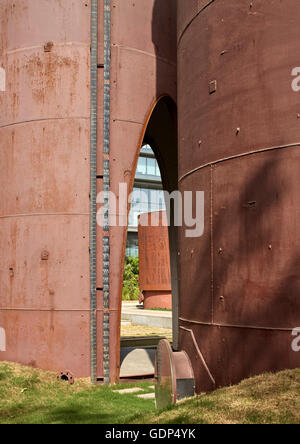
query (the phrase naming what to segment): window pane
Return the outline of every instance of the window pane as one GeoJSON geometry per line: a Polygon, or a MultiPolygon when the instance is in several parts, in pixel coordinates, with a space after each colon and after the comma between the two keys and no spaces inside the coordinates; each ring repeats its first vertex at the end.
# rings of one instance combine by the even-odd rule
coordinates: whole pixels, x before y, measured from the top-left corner
{"type": "Polygon", "coordinates": [[[132,194],[131,199],[132,205],[140,202],[141,198],[141,194],[140,191],[142,191],[138,188],[134,188],[132,194]]]}
{"type": "Polygon", "coordinates": [[[149,208],[149,190],[147,189],[141,189],[141,200],[140,209],[140,213],[147,213],[149,208]]]}
{"type": "Polygon", "coordinates": [[[158,163],[156,161],[156,175],[157,177],[161,177],[161,175],[158,163]]]}
{"type": "Polygon", "coordinates": [[[154,153],[151,147],[149,146],[151,145],[144,145],[141,150],[142,155],[143,154],[145,154],[149,155],[149,154],[154,156],[154,153]]]}
{"type": "Polygon", "coordinates": [[[133,233],[128,233],[127,243],[126,254],[127,257],[137,257],[138,255],[138,239],[137,234],[133,233]]]}
{"type": "Polygon", "coordinates": [[[148,158],[147,161],[147,174],[150,175],[156,175],[156,160],[152,158],[148,158]]]}
{"type": "Polygon", "coordinates": [[[142,174],[147,174],[147,158],[143,157],[139,157],[137,169],[137,173],[142,174]]]}
{"type": "Polygon", "coordinates": [[[153,189],[151,190],[150,191],[150,210],[151,212],[156,211],[159,209],[158,200],[159,195],[158,194],[159,190],[155,190],[153,189]]]}

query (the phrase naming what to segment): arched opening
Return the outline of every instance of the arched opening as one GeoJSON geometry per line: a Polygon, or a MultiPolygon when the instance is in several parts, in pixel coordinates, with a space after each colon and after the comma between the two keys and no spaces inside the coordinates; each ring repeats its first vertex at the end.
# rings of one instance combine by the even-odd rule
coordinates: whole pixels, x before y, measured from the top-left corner
{"type": "Polygon", "coordinates": [[[177,229],[174,225],[174,206],[165,201],[165,192],[170,193],[177,190],[178,182],[177,129],[177,110],[174,101],[166,96],[160,98],[153,111],[146,127],[141,146],[138,151],[129,218],[126,247],[122,301],[121,330],[121,360],[120,378],[128,377],[152,375],[154,371],[154,360],[157,345],[160,339],[166,338],[173,343],[173,349],[177,348],[178,291],[177,278],[177,229]],[[165,227],[161,220],[157,222],[151,215],[164,213],[166,212],[165,220],[169,222],[165,227]],[[149,249],[149,238],[151,244],[151,235],[154,244],[156,240],[165,251],[155,251],[155,247],[149,249]],[[141,220],[150,213],[149,226],[141,228],[141,220]],[[144,287],[142,283],[146,281],[146,277],[152,286],[144,287]],[[168,273],[169,268],[169,290],[166,282],[168,273]],[[160,255],[160,262],[155,260],[156,255],[160,255]],[[152,228],[151,221],[159,225],[152,228]],[[146,235],[148,242],[142,242],[146,235]],[[156,286],[154,281],[159,282],[156,286]],[[144,259],[142,264],[142,254],[144,259]]]}

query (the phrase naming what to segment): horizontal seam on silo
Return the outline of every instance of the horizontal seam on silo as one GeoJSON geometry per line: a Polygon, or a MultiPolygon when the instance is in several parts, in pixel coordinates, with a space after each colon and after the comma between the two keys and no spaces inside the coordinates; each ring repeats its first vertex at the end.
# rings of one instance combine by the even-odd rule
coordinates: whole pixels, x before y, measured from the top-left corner
{"type": "Polygon", "coordinates": [[[185,33],[198,16],[209,6],[216,0],[210,0],[209,2],[198,11],[190,21],[184,28],[181,33],[180,37],[178,41],[178,48],[185,33]]]}
{"type": "MultiPolygon", "coordinates": [[[[37,49],[42,49],[40,50],[44,51],[44,45],[36,45],[34,46],[20,48],[9,50],[3,53],[3,55],[12,55],[18,53],[25,52],[37,49]]],[[[58,47],[73,46],[81,47],[85,47],[89,49],[90,45],[88,43],[72,42],[51,42],[54,46],[58,47]]]]}
{"type": "Polygon", "coordinates": [[[0,219],[16,218],[29,217],[39,217],[58,216],[62,216],[60,217],[69,216],[85,216],[83,217],[89,216],[89,213],[27,213],[21,214],[14,214],[4,215],[0,215],[0,219]]]}
{"type": "Polygon", "coordinates": [[[72,117],[64,117],[50,118],[34,119],[30,120],[13,122],[8,124],[2,125],[0,125],[0,129],[9,127],[14,126],[25,124],[35,123],[49,121],[55,121],[62,120],[60,121],[71,120],[90,120],[90,117],[85,117],[76,116],[72,117]]]}
{"type": "Polygon", "coordinates": [[[250,329],[269,331],[282,331],[291,332],[295,329],[293,328],[287,328],[281,327],[283,328],[267,327],[260,326],[244,325],[226,324],[218,323],[214,323],[204,322],[187,319],[180,317],[179,320],[184,322],[203,326],[216,327],[225,328],[250,329]]]}
{"type": "MultiPolygon", "coordinates": [[[[17,307],[19,308],[9,307],[0,307],[0,312],[3,311],[13,311],[34,312],[81,312],[90,313],[90,309],[75,309],[77,308],[69,309],[55,309],[47,308],[49,309],[33,308],[23,308],[17,307]]],[[[95,309],[94,312],[97,313],[102,313],[105,311],[102,309],[95,309]]],[[[118,312],[118,309],[114,310],[110,309],[110,312],[118,312]]]]}
{"type": "Polygon", "coordinates": [[[185,179],[185,178],[202,169],[216,165],[224,162],[241,158],[257,154],[261,154],[267,152],[278,150],[283,150],[283,149],[299,147],[300,146],[300,142],[299,142],[291,144],[278,146],[276,146],[268,147],[243,153],[227,157],[228,158],[223,158],[201,165],[198,167],[186,173],[182,176],[179,178],[178,182],[180,182],[185,179]]]}
{"type": "Polygon", "coordinates": [[[175,67],[177,66],[176,62],[172,61],[160,56],[158,56],[154,53],[152,53],[135,48],[122,45],[114,44],[113,43],[113,47],[114,47],[125,50],[134,52],[148,56],[165,63],[171,65],[175,67]]]}

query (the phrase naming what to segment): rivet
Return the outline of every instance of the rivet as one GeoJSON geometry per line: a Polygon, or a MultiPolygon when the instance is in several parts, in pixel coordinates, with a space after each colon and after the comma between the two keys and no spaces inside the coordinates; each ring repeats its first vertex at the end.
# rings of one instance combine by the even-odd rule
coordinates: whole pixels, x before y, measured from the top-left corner
{"type": "Polygon", "coordinates": [[[47,42],[44,46],[44,52],[51,52],[54,45],[53,42],[47,42]]]}
{"type": "Polygon", "coordinates": [[[41,260],[43,261],[47,261],[49,258],[49,252],[47,250],[43,250],[41,254],[41,260]]]}
{"type": "Polygon", "coordinates": [[[217,90],[217,80],[214,80],[210,82],[209,85],[209,94],[212,94],[216,92],[217,90]]]}

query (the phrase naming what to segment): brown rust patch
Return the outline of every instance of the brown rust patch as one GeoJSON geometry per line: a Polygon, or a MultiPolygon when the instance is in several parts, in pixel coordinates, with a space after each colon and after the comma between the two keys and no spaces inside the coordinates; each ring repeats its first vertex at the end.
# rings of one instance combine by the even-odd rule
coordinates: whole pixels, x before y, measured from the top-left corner
{"type": "Polygon", "coordinates": [[[26,62],[24,67],[29,75],[30,79],[32,94],[34,99],[39,103],[45,103],[47,100],[47,96],[59,93],[63,87],[62,80],[71,76],[74,82],[77,82],[79,64],[78,59],[65,56],[61,56],[48,51],[43,58],[40,54],[35,54],[29,57],[26,62]],[[69,71],[64,76],[63,71],[67,70],[69,71]]]}
{"type": "Polygon", "coordinates": [[[44,46],[44,52],[51,52],[53,48],[54,44],[53,42],[47,42],[44,46]]]}

